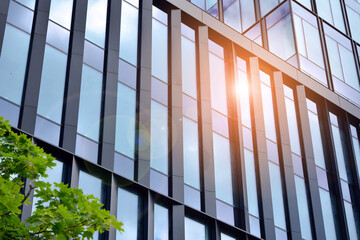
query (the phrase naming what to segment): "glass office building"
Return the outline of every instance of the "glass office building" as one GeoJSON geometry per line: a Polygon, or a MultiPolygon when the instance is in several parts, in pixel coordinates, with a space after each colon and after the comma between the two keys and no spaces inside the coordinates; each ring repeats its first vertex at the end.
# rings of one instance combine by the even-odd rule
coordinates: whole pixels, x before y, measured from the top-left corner
{"type": "MultiPolygon", "coordinates": [[[[57,167],[49,171],[49,181],[67,183],[97,197],[124,225],[125,232],[121,234],[113,229],[103,234],[96,233],[93,239],[155,240],[178,239],[195,240],[288,239],[360,239],[360,27],[360,0],[354,0],[80,0],[0,0],[0,115],[5,117],[15,129],[28,135],[37,144],[56,157],[57,167]]],[[[33,209],[31,203],[23,208],[22,221],[30,216],[33,209]]]]}

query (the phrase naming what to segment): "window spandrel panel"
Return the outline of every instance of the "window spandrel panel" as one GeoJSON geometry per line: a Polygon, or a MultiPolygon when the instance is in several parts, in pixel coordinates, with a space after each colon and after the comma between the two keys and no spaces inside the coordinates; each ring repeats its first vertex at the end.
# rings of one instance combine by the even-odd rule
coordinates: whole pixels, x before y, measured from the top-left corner
{"type": "Polygon", "coordinates": [[[52,0],[51,2],[49,15],[49,19],[50,19],[68,29],[70,29],[71,25],[72,11],[73,4],[73,0],[52,0]]]}
{"type": "Polygon", "coordinates": [[[137,65],[137,56],[138,50],[137,52],[138,40],[138,26],[139,10],[125,1],[123,0],[121,8],[121,14],[120,37],[120,57],[125,60],[134,65],[137,65]]]}
{"type": "Polygon", "coordinates": [[[99,141],[99,134],[101,107],[102,89],[102,85],[103,77],[101,73],[94,69],[83,64],[82,76],[81,80],[80,101],[79,106],[78,127],[77,132],[95,141],[99,141]]]}
{"type": "Polygon", "coordinates": [[[116,231],[116,240],[138,240],[138,215],[139,201],[139,197],[135,194],[125,190],[121,188],[118,188],[117,212],[117,219],[124,224],[122,227],[125,230],[122,232],[116,231]]]}
{"type": "Polygon", "coordinates": [[[88,0],[86,20],[85,38],[90,41],[103,48],[104,48],[105,44],[106,21],[107,15],[107,0],[88,0]]]}
{"type": "Polygon", "coordinates": [[[7,23],[5,30],[4,38],[3,43],[0,60],[0,96],[6,99],[19,105],[21,104],[25,74],[27,62],[29,46],[30,39],[30,35],[8,24],[7,23]]]}
{"type": "Polygon", "coordinates": [[[120,83],[118,83],[117,105],[116,120],[116,129],[115,146],[115,150],[131,158],[134,158],[135,150],[135,134],[136,112],[136,91],[120,83]]]}
{"type": "Polygon", "coordinates": [[[152,22],[152,58],[152,68],[151,68],[153,76],[165,82],[166,84],[168,81],[168,45],[168,33],[167,26],[166,26],[155,19],[153,17],[152,22]]]}
{"type": "Polygon", "coordinates": [[[45,50],[44,60],[42,72],[40,89],[39,96],[37,113],[59,124],[61,123],[63,102],[64,96],[64,92],[66,73],[67,59],[67,55],[48,45],[46,45],[45,50]]]}
{"type": "Polygon", "coordinates": [[[151,160],[150,163],[151,167],[165,174],[169,173],[168,172],[168,108],[154,101],[151,101],[151,133],[150,156],[151,160]]]}
{"type": "Polygon", "coordinates": [[[183,139],[184,157],[183,155],[184,161],[184,182],[195,188],[200,189],[200,177],[199,158],[199,154],[198,131],[198,124],[195,122],[183,116],[183,139]]]}

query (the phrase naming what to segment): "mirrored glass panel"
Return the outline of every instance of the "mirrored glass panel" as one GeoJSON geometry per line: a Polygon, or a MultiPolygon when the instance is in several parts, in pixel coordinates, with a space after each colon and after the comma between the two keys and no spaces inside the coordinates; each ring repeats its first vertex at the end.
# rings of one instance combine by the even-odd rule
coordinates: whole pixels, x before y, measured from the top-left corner
{"type": "Polygon", "coordinates": [[[166,208],[160,205],[156,204],[154,204],[154,240],[168,240],[169,238],[169,210],[166,208]]]}
{"type": "Polygon", "coordinates": [[[207,240],[206,229],[205,225],[186,217],[185,218],[185,240],[191,240],[195,239],[200,240],[207,240]]]}
{"type": "Polygon", "coordinates": [[[317,6],[317,10],[320,17],[321,17],[329,23],[336,27],[339,31],[345,32],[345,28],[340,0],[315,0],[317,6]]]}
{"type": "Polygon", "coordinates": [[[49,19],[50,19],[68,29],[70,29],[71,25],[72,10],[73,4],[73,0],[52,0],[51,3],[50,8],[49,19]]]}
{"type": "Polygon", "coordinates": [[[139,201],[139,197],[135,194],[125,190],[121,188],[118,188],[117,211],[117,219],[124,224],[122,227],[125,230],[122,232],[116,231],[116,240],[138,240],[138,215],[139,201]]]}
{"type": "Polygon", "coordinates": [[[105,44],[106,21],[107,15],[107,0],[88,0],[86,19],[86,23],[85,36],[86,39],[92,42],[100,47],[104,48],[105,44]]]}

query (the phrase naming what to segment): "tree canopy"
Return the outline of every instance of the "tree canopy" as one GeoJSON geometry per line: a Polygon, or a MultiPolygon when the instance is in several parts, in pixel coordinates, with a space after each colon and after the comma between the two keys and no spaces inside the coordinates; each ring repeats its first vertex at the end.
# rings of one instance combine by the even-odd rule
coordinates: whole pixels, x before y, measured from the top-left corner
{"type": "Polygon", "coordinates": [[[54,158],[49,154],[45,153],[43,149],[33,144],[29,138],[24,134],[18,134],[12,131],[11,126],[0,116],[0,239],[67,239],[71,238],[76,239],[91,239],[96,231],[103,232],[108,230],[113,227],[121,232],[123,224],[120,222],[105,209],[100,201],[92,195],[84,195],[81,189],[69,188],[66,184],[58,183],[53,184],[39,180],[47,177],[46,170],[55,166],[54,158]],[[35,191],[34,197],[39,200],[35,203],[35,209],[32,214],[25,222],[21,222],[19,217],[24,204],[32,204],[28,199],[32,191],[35,191]],[[28,187],[25,192],[25,179],[31,180],[28,187]]]}

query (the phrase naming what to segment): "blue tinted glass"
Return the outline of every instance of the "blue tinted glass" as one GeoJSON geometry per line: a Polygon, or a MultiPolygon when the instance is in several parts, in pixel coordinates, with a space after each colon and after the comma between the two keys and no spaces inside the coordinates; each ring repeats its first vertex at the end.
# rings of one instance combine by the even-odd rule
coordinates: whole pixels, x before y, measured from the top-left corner
{"type": "Polygon", "coordinates": [[[86,40],[84,44],[84,49],[83,62],[96,69],[100,71],[103,71],[104,57],[104,50],[96,45],[86,40]]]}
{"type": "Polygon", "coordinates": [[[202,9],[205,10],[205,0],[190,0],[190,2],[191,2],[202,9]]]}
{"type": "Polygon", "coordinates": [[[129,4],[123,0],[122,3],[121,10],[120,43],[120,57],[125,60],[133,64],[133,65],[137,65],[137,56],[138,34],[138,20],[139,10],[133,6],[129,4]]]}
{"type": "Polygon", "coordinates": [[[184,157],[184,182],[200,190],[200,179],[199,172],[200,174],[199,165],[199,155],[198,132],[198,124],[192,121],[185,117],[183,117],[183,148],[184,154],[183,159],[184,157]]]}
{"type": "MultiPolygon", "coordinates": [[[[359,177],[360,180],[360,144],[358,139],[353,136],[352,138],[352,142],[354,153],[355,158],[358,171],[359,177]]],[[[351,126],[352,128],[354,127],[352,126],[351,126]]]]}
{"type": "Polygon", "coordinates": [[[325,189],[325,190],[329,190],[329,188],[327,178],[327,172],[323,169],[319,167],[316,167],[317,177],[319,187],[321,187],[325,189]]]}
{"type": "Polygon", "coordinates": [[[258,205],[257,186],[256,181],[256,172],[255,167],[254,156],[253,152],[244,149],[245,167],[246,181],[247,191],[248,203],[248,207],[249,213],[253,215],[258,217],[259,216],[258,205]]]}
{"type": "Polygon", "coordinates": [[[138,239],[138,217],[139,197],[135,194],[131,193],[118,187],[117,213],[117,219],[124,224],[122,227],[124,231],[120,233],[118,230],[116,233],[116,240],[130,240],[134,239],[134,240],[138,239]]]}
{"type": "Polygon", "coordinates": [[[284,0],[260,0],[260,6],[261,12],[261,16],[264,16],[265,15],[273,9],[281,2],[284,0]]]}
{"type": "Polygon", "coordinates": [[[136,111],[136,91],[120,83],[118,83],[117,105],[116,124],[115,150],[131,158],[134,158],[135,150],[135,133],[136,111]]]}
{"type": "Polygon", "coordinates": [[[263,107],[265,123],[265,129],[266,137],[276,142],[277,141],[276,136],[275,123],[274,116],[274,112],[272,98],[271,88],[265,85],[266,84],[261,84],[261,90],[263,107]]]}
{"type": "Polygon", "coordinates": [[[115,153],[114,166],[114,172],[118,173],[120,175],[132,180],[134,179],[134,164],[135,166],[134,160],[127,157],[121,154],[115,153]]]}
{"type": "Polygon", "coordinates": [[[68,29],[70,29],[71,25],[72,10],[73,4],[73,0],[52,0],[51,3],[50,9],[49,18],[54,21],[68,29]]]}
{"type": "Polygon", "coordinates": [[[294,101],[291,100],[285,97],[286,111],[288,124],[289,132],[290,139],[291,151],[301,156],[300,142],[299,137],[299,132],[297,123],[297,119],[294,101]]]}
{"type": "Polygon", "coordinates": [[[102,74],[99,72],[83,64],[80,95],[79,111],[78,124],[78,132],[87,137],[97,141],[99,140],[99,132],[100,120],[101,108],[102,86],[102,74]]]}
{"type": "Polygon", "coordinates": [[[28,53],[29,46],[30,36],[24,32],[17,29],[8,24],[7,23],[5,31],[2,50],[0,60],[0,96],[10,101],[20,105],[22,96],[28,53]]]}
{"type": "Polygon", "coordinates": [[[270,162],[269,163],[270,181],[272,200],[274,215],[274,220],[275,226],[279,227],[283,229],[286,229],[286,225],[285,214],[283,197],[282,184],[280,173],[280,167],[270,162]]]}
{"type": "Polygon", "coordinates": [[[223,233],[221,233],[221,238],[220,236],[221,240],[236,240],[236,239],[227,235],[223,233]]]}
{"type": "Polygon", "coordinates": [[[163,194],[164,195],[168,195],[168,188],[169,190],[168,183],[168,176],[164,174],[159,172],[152,169],[150,169],[150,188],[154,190],[159,193],[163,194]]]}
{"type": "Polygon", "coordinates": [[[340,45],[338,45],[339,47],[339,51],[342,64],[345,81],[347,84],[359,91],[360,91],[359,79],[357,74],[355,62],[353,52],[347,49],[340,45]]]}
{"type": "Polygon", "coordinates": [[[16,26],[29,33],[31,33],[34,12],[30,10],[13,1],[10,1],[9,9],[8,11],[7,22],[8,22],[16,26]]]}
{"type": "Polygon", "coordinates": [[[351,240],[355,240],[358,239],[358,235],[356,230],[357,230],[354,214],[353,206],[349,203],[345,201],[344,200],[344,204],[346,216],[348,229],[349,233],[349,236],[351,240]]]}
{"type": "Polygon", "coordinates": [[[340,30],[344,32],[345,30],[343,19],[343,17],[341,11],[340,1],[338,0],[316,0],[317,10],[320,17],[321,17],[331,24],[336,27],[340,30]]]}
{"type": "Polygon", "coordinates": [[[169,238],[169,210],[157,204],[154,204],[154,240],[168,240],[169,238]]]}
{"type": "Polygon", "coordinates": [[[93,163],[98,163],[98,151],[99,147],[98,143],[95,142],[79,134],[77,134],[76,139],[76,145],[75,154],[93,163]]]}
{"type": "Polygon", "coordinates": [[[216,218],[230,225],[234,225],[234,210],[233,206],[230,205],[225,203],[222,201],[216,200],[216,218]]]}
{"type": "Polygon", "coordinates": [[[224,60],[218,57],[211,53],[209,54],[210,60],[210,76],[211,98],[211,104],[212,108],[224,114],[225,115],[227,115],[227,109],[226,88],[225,71],[224,60]]]}
{"type": "Polygon", "coordinates": [[[333,138],[336,156],[336,158],[339,174],[340,178],[347,181],[347,173],[346,169],[345,160],[342,143],[340,132],[339,128],[336,127],[332,125],[331,127],[333,138]]]}
{"type": "Polygon", "coordinates": [[[326,42],[331,70],[332,75],[342,80],[344,79],[343,76],[341,65],[339,52],[337,43],[331,38],[327,36],[326,37],[326,42]]]}
{"type": "Polygon", "coordinates": [[[256,20],[255,17],[255,10],[254,1],[250,0],[240,0],[240,14],[242,22],[242,31],[244,31],[254,24],[256,20]]]}
{"type": "Polygon", "coordinates": [[[5,100],[0,98],[0,116],[3,116],[4,118],[9,120],[9,124],[10,124],[15,127],[19,126],[18,125],[19,116],[20,112],[20,107],[5,100]]]}
{"type": "Polygon", "coordinates": [[[137,70],[137,68],[120,59],[119,60],[119,69],[118,80],[127,85],[135,89],[136,89],[137,70]]]}
{"type": "Polygon", "coordinates": [[[60,134],[60,126],[37,115],[36,120],[35,131],[34,135],[41,139],[54,145],[58,145],[59,144],[60,134]]]}
{"type": "Polygon", "coordinates": [[[151,163],[151,167],[157,170],[166,174],[168,173],[168,108],[154,101],[151,101],[151,144],[150,151],[151,163]]]}
{"type": "Polygon", "coordinates": [[[46,39],[47,43],[48,43],[53,46],[66,53],[68,53],[70,32],[64,28],[56,24],[51,21],[48,22],[48,27],[46,39]]]}
{"type": "Polygon", "coordinates": [[[64,92],[66,73],[67,59],[67,55],[63,53],[48,45],[46,45],[41,80],[40,90],[38,104],[38,114],[55,122],[60,124],[61,123],[64,92]]]}
{"type": "Polygon", "coordinates": [[[321,136],[319,121],[317,115],[309,111],[308,112],[309,122],[310,126],[311,136],[314,154],[315,161],[316,165],[317,165],[325,169],[325,165],[324,154],[321,136]]]}
{"type": "Polygon", "coordinates": [[[311,0],[298,0],[298,2],[302,4],[302,5],[306,7],[310,10],[312,10],[311,4],[311,0]]]}
{"type": "Polygon", "coordinates": [[[168,104],[168,85],[165,83],[156,79],[157,78],[152,78],[151,81],[151,95],[152,99],[156,100],[161,103],[167,106],[168,104]]]}
{"type": "Polygon", "coordinates": [[[337,239],[335,228],[335,225],[333,212],[331,200],[329,192],[324,190],[320,188],[319,191],[320,195],[321,205],[323,217],[326,239],[335,240],[337,239]]]}
{"type": "Polygon", "coordinates": [[[35,4],[36,0],[17,0],[17,1],[30,8],[33,9],[35,8],[35,4]]]}
{"type": "Polygon", "coordinates": [[[237,0],[230,5],[225,8],[224,6],[224,23],[228,25],[236,30],[240,32],[242,32],[241,26],[240,13],[240,8],[239,1],[237,0]]]}
{"type": "Polygon", "coordinates": [[[260,221],[259,219],[254,217],[250,215],[249,214],[249,219],[250,233],[260,238],[261,236],[260,221]]]}
{"type": "Polygon", "coordinates": [[[193,239],[200,240],[206,240],[206,229],[204,225],[200,223],[186,217],[185,218],[185,240],[195,240],[193,239]]]}
{"type": "Polygon", "coordinates": [[[269,29],[267,31],[268,34],[269,50],[284,60],[288,60],[289,58],[295,54],[295,50],[291,20],[291,15],[288,15],[288,16],[284,18],[278,22],[269,29]]]}
{"type": "Polygon", "coordinates": [[[184,203],[189,206],[200,211],[201,209],[201,198],[200,191],[188,186],[189,185],[184,185],[184,203]]]}
{"type": "Polygon", "coordinates": [[[296,194],[298,205],[298,210],[299,214],[301,231],[301,235],[303,239],[312,239],[311,227],[310,222],[309,210],[308,205],[307,196],[304,179],[301,178],[297,176],[295,176],[295,180],[296,194]]]}
{"type": "Polygon", "coordinates": [[[349,22],[351,33],[352,38],[358,42],[359,44],[360,42],[360,32],[358,29],[358,24],[360,21],[360,4],[356,4],[355,2],[347,1],[346,0],[346,4],[350,4],[355,6],[350,6],[348,5],[346,6],[347,14],[349,22]]]}
{"type": "Polygon", "coordinates": [[[107,13],[107,0],[88,0],[87,14],[86,19],[86,23],[85,38],[90,41],[103,48],[105,44],[106,21],[107,13]]]}
{"type": "Polygon", "coordinates": [[[195,43],[187,38],[183,36],[182,37],[181,43],[182,56],[182,82],[183,92],[196,99],[197,97],[196,73],[196,60],[195,43]]]}
{"type": "Polygon", "coordinates": [[[166,26],[153,18],[152,23],[152,75],[167,83],[168,79],[168,31],[167,26],[166,26]]]}
{"type": "Polygon", "coordinates": [[[214,159],[215,179],[216,197],[219,199],[232,205],[233,203],[232,175],[231,168],[230,148],[229,144],[229,140],[213,132],[213,137],[214,159]]]}

